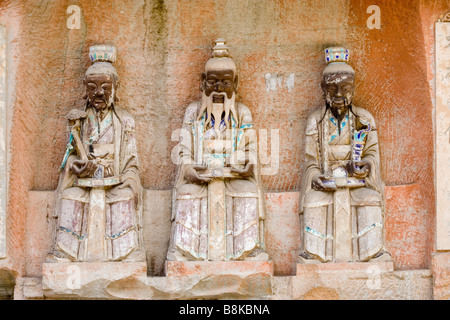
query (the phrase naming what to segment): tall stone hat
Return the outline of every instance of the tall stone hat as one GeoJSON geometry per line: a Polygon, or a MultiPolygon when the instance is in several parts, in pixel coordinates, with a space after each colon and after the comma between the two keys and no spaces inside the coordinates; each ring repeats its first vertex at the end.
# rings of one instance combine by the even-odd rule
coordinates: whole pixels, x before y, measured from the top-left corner
{"type": "Polygon", "coordinates": [[[325,61],[327,65],[322,74],[339,73],[348,73],[355,74],[354,69],[348,64],[349,60],[350,51],[343,47],[330,47],[325,49],[325,61]]]}
{"type": "Polygon", "coordinates": [[[116,68],[112,65],[116,62],[117,56],[117,50],[115,46],[109,45],[96,45],[90,47],[89,53],[89,57],[92,63],[92,64],[86,71],[85,75],[102,74],[107,74],[113,77],[117,83],[119,77],[116,68]]]}
{"type": "Polygon", "coordinates": [[[215,41],[215,45],[212,50],[212,57],[206,63],[205,68],[205,72],[212,70],[231,70],[236,73],[236,66],[234,62],[230,57],[229,50],[224,39],[220,38],[215,41]]]}

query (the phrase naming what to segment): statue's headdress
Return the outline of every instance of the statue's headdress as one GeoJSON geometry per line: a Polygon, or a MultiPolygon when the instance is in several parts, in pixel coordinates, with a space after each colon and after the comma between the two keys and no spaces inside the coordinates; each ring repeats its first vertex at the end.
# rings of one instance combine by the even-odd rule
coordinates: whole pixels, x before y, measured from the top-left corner
{"type": "Polygon", "coordinates": [[[341,47],[331,47],[326,49],[325,50],[325,58],[327,65],[323,72],[323,75],[330,74],[340,73],[344,73],[355,74],[354,69],[348,64],[350,51],[348,49],[341,47]]]}
{"type": "Polygon", "coordinates": [[[224,39],[218,38],[220,39],[215,40],[215,45],[212,50],[212,57],[206,63],[205,68],[205,72],[212,70],[231,70],[236,73],[236,66],[234,62],[230,57],[229,51],[224,39]]]}
{"type": "Polygon", "coordinates": [[[92,64],[87,70],[85,74],[86,76],[96,74],[107,74],[114,78],[115,82],[117,83],[119,79],[118,74],[116,69],[113,65],[116,61],[117,55],[117,51],[115,47],[110,45],[96,45],[90,47],[89,56],[92,64]]]}

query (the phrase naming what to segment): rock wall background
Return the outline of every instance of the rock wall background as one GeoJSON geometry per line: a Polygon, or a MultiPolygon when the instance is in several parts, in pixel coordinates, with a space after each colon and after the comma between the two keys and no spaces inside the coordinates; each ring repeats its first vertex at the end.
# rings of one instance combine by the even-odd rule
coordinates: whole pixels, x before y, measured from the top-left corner
{"type": "MultiPolygon", "coordinates": [[[[204,63],[209,58],[213,40],[219,37],[226,39],[238,68],[240,83],[238,99],[249,106],[253,114],[255,128],[270,130],[280,129],[280,160],[277,174],[263,176],[264,187],[278,203],[295,203],[294,197],[300,186],[305,124],[308,114],[322,103],[320,84],[321,72],[324,67],[323,48],[334,45],[347,46],[351,51],[351,64],[357,73],[356,104],[371,111],[377,121],[381,148],[383,178],[387,185],[386,238],[388,249],[393,253],[397,269],[431,268],[435,225],[433,151],[433,23],[449,10],[450,0],[389,1],[385,0],[329,0],[307,1],[281,0],[141,0],[119,1],[81,0],[29,0],[0,1],[0,22],[7,26],[9,63],[8,69],[9,167],[9,197],[7,219],[8,256],[0,266],[24,277],[29,269],[38,270],[28,252],[43,250],[37,242],[30,249],[29,232],[39,232],[36,226],[27,224],[34,209],[29,207],[31,191],[50,191],[56,188],[59,168],[65,148],[65,121],[63,117],[70,109],[83,107],[83,75],[89,63],[87,53],[91,45],[102,43],[114,44],[118,50],[117,68],[122,82],[119,91],[120,105],[136,117],[143,186],[152,190],[170,190],[173,184],[176,167],[171,158],[171,153],[177,142],[172,140],[172,133],[180,127],[186,105],[200,97],[199,82],[204,63]],[[371,14],[366,11],[371,4],[381,8],[381,29],[368,29],[367,20],[371,14]],[[80,29],[67,29],[67,21],[72,14],[66,12],[69,5],[77,5],[81,10],[80,29]]],[[[292,216],[277,218],[275,213],[270,220],[292,230],[286,233],[297,235],[292,216]]],[[[273,254],[284,255],[284,245],[281,241],[273,254]]],[[[281,215],[293,214],[287,208],[273,210],[281,215]]]]}

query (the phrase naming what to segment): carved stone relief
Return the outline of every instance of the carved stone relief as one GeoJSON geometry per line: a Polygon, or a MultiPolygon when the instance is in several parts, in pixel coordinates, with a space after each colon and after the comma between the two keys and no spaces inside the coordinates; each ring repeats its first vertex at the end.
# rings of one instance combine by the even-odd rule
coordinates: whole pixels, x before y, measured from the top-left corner
{"type": "Polygon", "coordinates": [[[116,60],[116,48],[112,46],[100,45],[90,47],[90,58],[93,63],[86,71],[84,83],[86,90],[86,106],[84,110],[71,110],[67,116],[68,124],[68,143],[61,167],[61,177],[57,192],[58,199],[55,208],[55,214],[58,218],[58,223],[53,251],[48,257],[47,262],[66,261],[145,261],[145,254],[142,247],[142,187],[140,181],[134,119],[129,113],[119,107],[116,92],[119,86],[119,77],[113,64],[116,60]]]}
{"type": "Polygon", "coordinates": [[[6,137],[7,133],[6,124],[6,34],[4,25],[0,25],[0,259],[5,258],[6,256],[6,213],[7,191],[7,161],[6,156],[7,152],[6,145],[6,137]]]}
{"type": "Polygon", "coordinates": [[[449,169],[450,157],[450,24],[449,20],[443,19],[447,22],[437,22],[435,26],[436,46],[436,110],[435,114],[436,146],[436,231],[436,246],[437,250],[450,250],[450,173],[449,169]]]}
{"type": "Polygon", "coordinates": [[[323,72],[322,87],[325,99],[323,106],[315,110],[308,118],[306,130],[306,148],[301,195],[302,233],[302,251],[300,255],[300,262],[307,263],[316,261],[330,262],[367,261],[373,259],[390,259],[390,255],[384,250],[383,224],[384,184],[381,178],[380,165],[380,155],[376,125],[373,116],[366,110],[352,104],[355,84],[355,72],[349,64],[349,50],[337,47],[325,49],[325,58],[327,65],[323,72]]]}

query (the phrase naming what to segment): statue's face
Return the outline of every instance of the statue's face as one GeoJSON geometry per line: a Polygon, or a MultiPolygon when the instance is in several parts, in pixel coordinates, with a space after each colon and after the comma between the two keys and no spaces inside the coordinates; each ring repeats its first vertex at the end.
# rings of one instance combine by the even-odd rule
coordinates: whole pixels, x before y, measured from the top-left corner
{"type": "MultiPolygon", "coordinates": [[[[233,70],[211,70],[206,73],[202,74],[202,88],[208,97],[213,93],[219,93],[226,94],[228,99],[230,99],[237,88],[237,76],[235,76],[233,70]]],[[[223,103],[224,99],[223,95],[213,95],[213,101],[219,103],[223,103]]]]}
{"type": "Polygon", "coordinates": [[[354,90],[354,75],[347,73],[341,73],[337,74],[326,75],[323,80],[322,84],[325,95],[326,101],[330,104],[332,108],[338,109],[342,109],[348,107],[351,103],[353,98],[354,90]]]}
{"type": "Polygon", "coordinates": [[[104,74],[100,74],[96,75],[88,75],[85,80],[86,91],[89,102],[94,108],[98,110],[102,110],[110,106],[114,99],[114,83],[113,79],[110,75],[104,74]]]}

